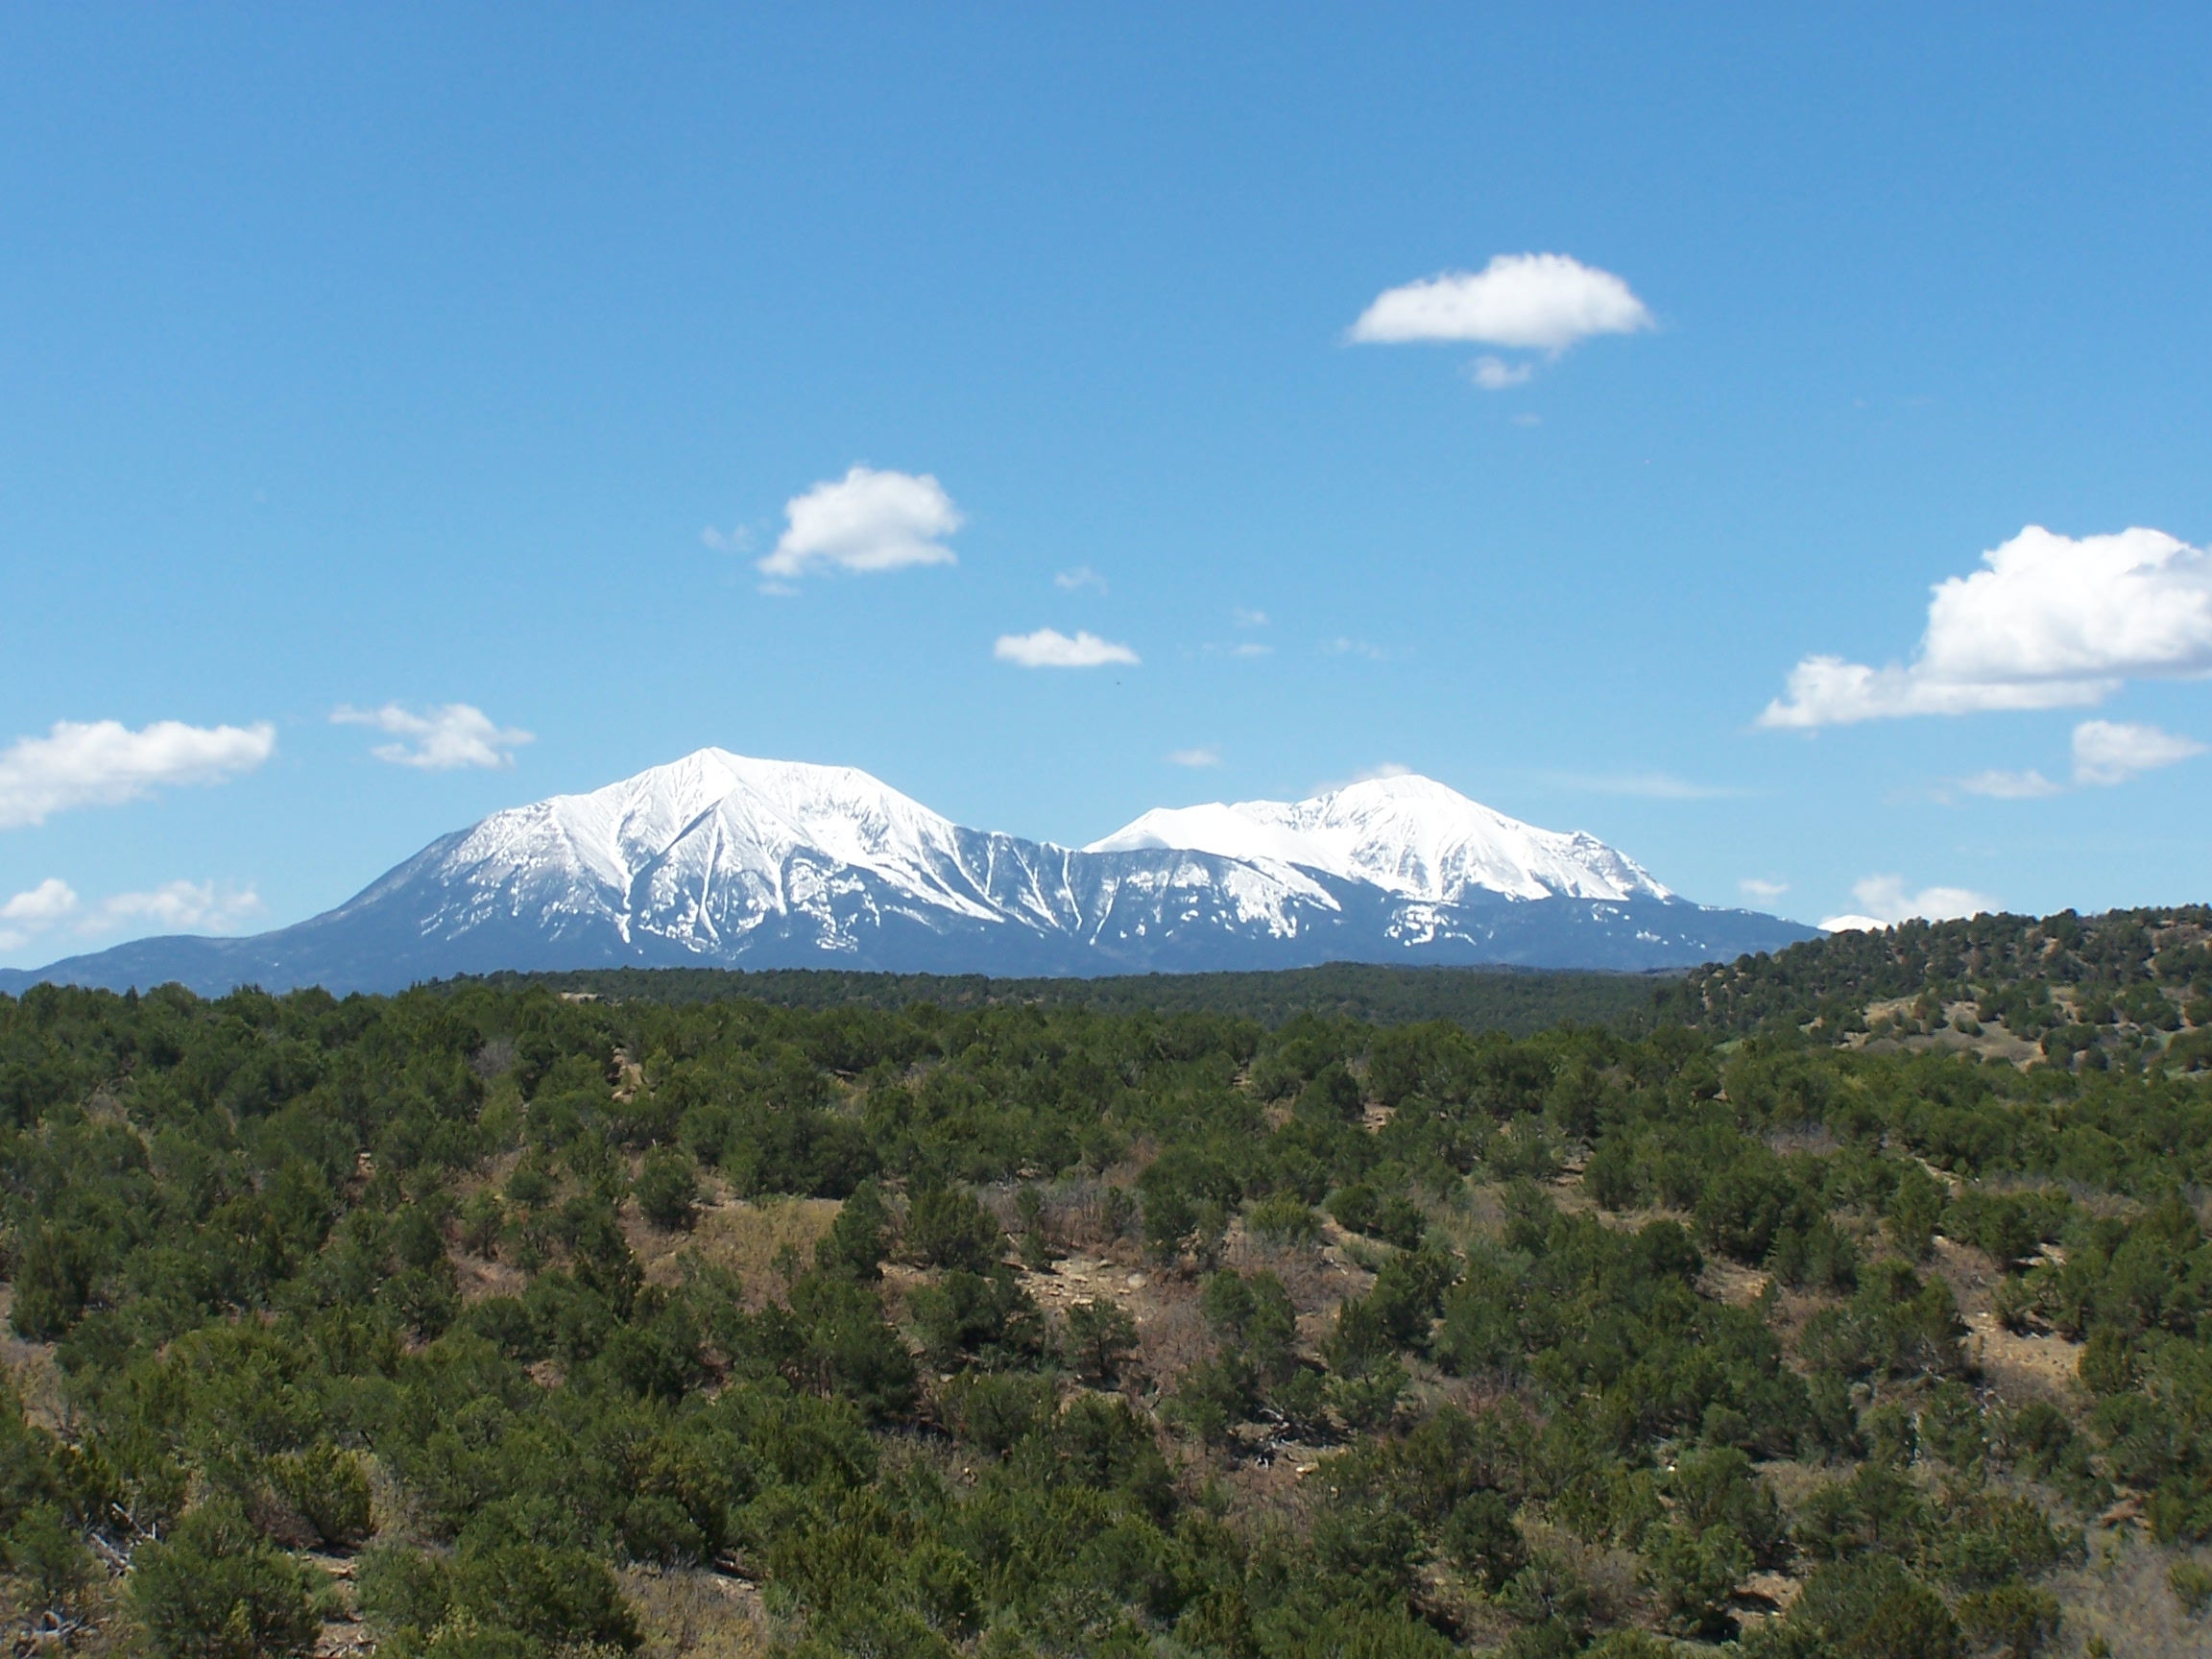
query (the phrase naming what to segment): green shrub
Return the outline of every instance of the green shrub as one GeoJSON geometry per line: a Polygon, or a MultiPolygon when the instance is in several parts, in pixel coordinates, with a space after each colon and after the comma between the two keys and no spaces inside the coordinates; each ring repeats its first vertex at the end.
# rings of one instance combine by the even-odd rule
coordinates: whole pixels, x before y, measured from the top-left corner
{"type": "Polygon", "coordinates": [[[967,1190],[943,1186],[926,1188],[914,1197],[906,1218],[901,1249],[905,1259],[919,1265],[955,1269],[974,1275],[986,1273],[999,1262],[1004,1242],[997,1218],[967,1190]]]}
{"type": "Polygon", "coordinates": [[[2201,1618],[2212,1604],[2212,1569],[2196,1560],[2184,1558],[2176,1561],[2169,1570],[2169,1586],[2191,1618],[2201,1618]]]}
{"type": "Polygon", "coordinates": [[[1246,1217],[1248,1232],[1271,1247],[1311,1247],[1318,1238],[1319,1223],[1313,1208],[1293,1191],[1278,1191],[1253,1206],[1246,1217]]]}
{"type": "Polygon", "coordinates": [[[655,1226],[665,1231],[691,1227],[696,1217],[699,1193],[698,1170],[690,1153],[680,1148],[658,1148],[646,1154],[634,1189],[640,1213],[655,1226]]]}
{"type": "Polygon", "coordinates": [[[253,1659],[308,1653],[319,1632],[320,1621],[314,1607],[315,1578],[286,1553],[271,1545],[249,1523],[233,1501],[216,1497],[188,1512],[166,1540],[141,1546],[133,1555],[128,1585],[131,1609],[144,1630],[148,1651],[157,1659],[253,1659]]]}
{"type": "Polygon", "coordinates": [[[367,1474],[358,1456],[323,1441],[301,1452],[280,1454],[269,1460],[268,1476],[273,1492],[279,1501],[299,1515],[325,1546],[343,1548],[357,1544],[368,1535],[371,1526],[371,1490],[367,1474]]]}

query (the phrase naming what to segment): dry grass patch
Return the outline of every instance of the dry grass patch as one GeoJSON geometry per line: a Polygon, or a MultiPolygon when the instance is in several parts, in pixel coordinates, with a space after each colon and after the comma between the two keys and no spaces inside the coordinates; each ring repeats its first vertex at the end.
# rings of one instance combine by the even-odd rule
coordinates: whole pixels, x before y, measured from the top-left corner
{"type": "Polygon", "coordinates": [[[741,1283],[747,1307],[755,1310],[774,1299],[782,1283],[776,1264],[786,1249],[795,1256],[802,1270],[812,1266],[816,1244],[828,1232],[841,1206],[836,1200],[789,1198],[759,1201],[729,1200],[705,1206],[689,1231],[662,1232],[630,1216],[625,1217],[632,1247],[641,1262],[647,1282],[666,1286],[681,1282],[685,1258],[736,1273],[741,1283]]]}
{"type": "Polygon", "coordinates": [[[2160,1655],[2175,1659],[2212,1659],[2212,1623],[2190,1615],[2176,1597],[2167,1577],[2179,1553],[2155,1547],[2126,1530],[2093,1532],[2089,1564],[2054,1575],[2046,1585],[2060,1599],[2064,1624],[2056,1653],[2073,1655],[2086,1654],[2093,1640],[2117,1659],[2137,1655],[2160,1655]]]}
{"type": "Polygon", "coordinates": [[[621,1586],[635,1613],[642,1639],[637,1659],[762,1659],[772,1648],[772,1631],[757,1589],[742,1580],[703,1570],[658,1570],[631,1567],[620,1574],[621,1586]]]}

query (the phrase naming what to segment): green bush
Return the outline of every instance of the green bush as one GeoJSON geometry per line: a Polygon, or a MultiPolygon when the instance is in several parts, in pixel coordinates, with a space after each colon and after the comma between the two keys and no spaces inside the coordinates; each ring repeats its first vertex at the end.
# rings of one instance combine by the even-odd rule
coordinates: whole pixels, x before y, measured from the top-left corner
{"type": "Polygon", "coordinates": [[[371,1527],[371,1492],[369,1479],[359,1456],[323,1441],[301,1452],[278,1454],[268,1464],[268,1479],[275,1496],[305,1522],[321,1544],[342,1549],[355,1545],[368,1535],[371,1527]]]}
{"type": "Polygon", "coordinates": [[[652,1150],[646,1154],[633,1190],[640,1212],[653,1225],[663,1230],[687,1229],[696,1219],[699,1192],[698,1172],[690,1152],[671,1147],[652,1150]]]}
{"type": "Polygon", "coordinates": [[[188,1512],[166,1540],[141,1546],[133,1555],[128,1584],[131,1610],[144,1630],[147,1649],[156,1659],[259,1659],[310,1652],[321,1626],[314,1605],[315,1578],[287,1554],[265,1541],[231,1500],[215,1498],[188,1512]]]}
{"type": "Polygon", "coordinates": [[[1318,1239],[1319,1222],[1312,1207],[1295,1192],[1279,1191],[1254,1205],[1247,1214],[1247,1228],[1252,1235],[1272,1247],[1311,1247],[1318,1239]]]}
{"type": "Polygon", "coordinates": [[[1133,1318],[1112,1298],[1100,1294],[1086,1302],[1070,1305],[1065,1316],[1065,1351],[1070,1366],[1081,1381],[1098,1386],[1116,1386],[1139,1345],[1139,1334],[1133,1318]]]}

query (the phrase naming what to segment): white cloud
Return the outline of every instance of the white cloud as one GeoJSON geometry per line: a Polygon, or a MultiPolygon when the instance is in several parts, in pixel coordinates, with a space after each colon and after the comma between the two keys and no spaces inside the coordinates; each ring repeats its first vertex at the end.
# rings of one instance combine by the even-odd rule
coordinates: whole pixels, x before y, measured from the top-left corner
{"type": "Polygon", "coordinates": [[[1327,795],[1358,783],[1373,781],[1413,776],[1412,768],[1395,761],[1385,760],[1358,771],[1346,778],[1323,781],[1312,785],[1308,794],[1313,796],[1327,795]]]}
{"type": "Polygon", "coordinates": [[[1781,897],[1790,890],[1790,883],[1783,881],[1776,881],[1754,878],[1745,878],[1739,880],[1740,891],[1749,898],[1765,902],[1770,902],[1781,897]]]}
{"type": "Polygon", "coordinates": [[[1534,368],[1529,362],[1509,363],[1493,355],[1484,355],[1475,360],[1468,368],[1469,376],[1479,389],[1495,391],[1508,389],[1527,383],[1533,377],[1534,368]]]}
{"type": "Polygon", "coordinates": [[[770,578],[794,579],[831,566],[856,572],[878,572],[909,566],[954,564],[957,557],[942,541],[960,527],[963,517],[935,477],[854,466],[841,480],[822,482],[785,503],[787,527],[770,554],[758,562],[758,569],[770,578]]]}
{"type": "Polygon", "coordinates": [[[1561,350],[1583,338],[1599,334],[1636,332],[1655,325],[1650,313],[1621,277],[1557,253],[1497,254],[1480,273],[1447,273],[1385,291],[1358,318],[1349,336],[1356,342],[1389,344],[1427,341],[1474,342],[1509,348],[1561,350]]]}
{"type": "Polygon", "coordinates": [[[513,749],[535,739],[529,731],[500,728],[480,709],[466,703],[433,707],[418,714],[394,702],[373,710],[342,707],[331,714],[332,723],[365,725],[409,741],[376,745],[370,752],[380,760],[430,770],[450,770],[468,767],[504,769],[514,766],[513,749]]]}
{"type": "Polygon", "coordinates": [[[736,526],[726,532],[709,525],[701,531],[701,541],[709,548],[724,553],[736,554],[748,550],[752,541],[751,532],[743,526],[736,526]]]}
{"type": "Polygon", "coordinates": [[[2092,720],[2080,723],[2072,734],[2075,782],[2087,785],[2115,785],[2140,773],[2170,765],[2206,752],[2204,745],[2185,736],[2165,732],[2154,726],[2092,720]]]}
{"type": "Polygon", "coordinates": [[[1208,745],[1172,751],[1165,757],[1169,764],[1192,769],[1218,767],[1221,763],[1222,757],[1217,748],[1208,745]]]}
{"type": "Polygon", "coordinates": [[[996,659],[1030,668],[1085,668],[1115,664],[1136,665],[1141,660],[1127,645],[1111,642],[1090,633],[1080,631],[1071,637],[1048,627],[1027,635],[1000,637],[993,646],[996,659]]]}
{"type": "Polygon", "coordinates": [[[1086,564],[1056,573],[1053,579],[1056,586],[1065,591],[1074,591],[1089,588],[1094,589],[1102,594],[1108,591],[1108,583],[1095,571],[1086,564]]]}
{"type": "Polygon", "coordinates": [[[1886,927],[1907,919],[1941,920],[1967,917],[1999,908],[1995,900],[1968,889],[1936,886],[1909,894],[1903,878],[1892,875],[1869,876],[1856,883],[1852,892],[1863,911],[1829,917],[1818,924],[1824,930],[1833,931],[1886,927]]]}
{"type": "Polygon", "coordinates": [[[1241,628],[1262,628],[1269,626],[1270,618],[1264,611],[1238,607],[1233,609],[1231,614],[1233,625],[1241,628]]]}
{"type": "Polygon", "coordinates": [[[218,889],[215,883],[176,880],[153,891],[117,894],[101,902],[80,926],[80,932],[93,934],[150,925],[162,929],[219,932],[229,931],[262,913],[262,902],[252,887],[218,889]]]}
{"type": "Polygon", "coordinates": [[[1986,568],[1935,587],[1925,633],[1913,662],[1876,668],[1826,655],[1803,659],[1790,675],[1788,698],[1771,702],[1758,721],[1765,727],[1808,728],[1885,717],[2052,708],[2098,703],[2130,678],[2188,678],[2212,673],[2212,557],[2159,531],[2141,528],[2074,540],[2032,526],[1983,556],[1986,568]]]}
{"type": "Polygon", "coordinates": [[[165,785],[214,784],[260,766],[275,750],[274,726],[197,728],[175,721],[156,722],[134,732],[112,720],[89,723],[57,722],[44,738],[22,737],[0,754],[0,828],[38,825],[54,812],[81,806],[122,804],[165,785]]]}
{"type": "Polygon", "coordinates": [[[15,894],[0,905],[0,920],[38,928],[48,927],[76,911],[79,902],[77,894],[60,878],[49,878],[34,888],[15,894]]]}
{"type": "Polygon", "coordinates": [[[1959,781],[1959,787],[1969,793],[1998,799],[2036,799],[2064,792],[2064,786],[2046,778],[2037,770],[2023,771],[1986,770],[1959,781]]]}
{"type": "Polygon", "coordinates": [[[68,924],[70,932],[87,939],[129,929],[229,931],[262,913],[262,902],[252,887],[219,887],[213,882],[174,881],[155,890],[111,895],[86,909],[65,880],[53,877],[0,904],[0,951],[12,951],[68,924]]]}

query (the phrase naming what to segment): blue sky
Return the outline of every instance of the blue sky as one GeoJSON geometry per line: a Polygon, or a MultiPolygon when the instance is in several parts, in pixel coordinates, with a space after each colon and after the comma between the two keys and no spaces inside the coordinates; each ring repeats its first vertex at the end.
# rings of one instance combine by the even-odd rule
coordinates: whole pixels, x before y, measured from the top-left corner
{"type": "Polygon", "coordinates": [[[860,765],[960,822],[1080,844],[1158,805],[1293,795],[1387,764],[1421,770],[1520,818],[1603,835],[1688,896],[1805,917],[1985,901],[2028,911],[2212,899],[2202,826],[2212,799],[2212,573],[2209,18],[2185,7],[2097,15],[2011,5],[1776,15],[1776,8],[1119,8],[13,9],[0,74],[0,960],[26,964],[180,924],[258,928],[326,908],[436,835],[503,805],[605,782],[700,746],[860,765]],[[1354,326],[1385,294],[1444,275],[1411,329],[1457,337],[1362,343],[1354,326]],[[1525,305],[1499,284],[1536,252],[1575,262],[1525,305]]]}

